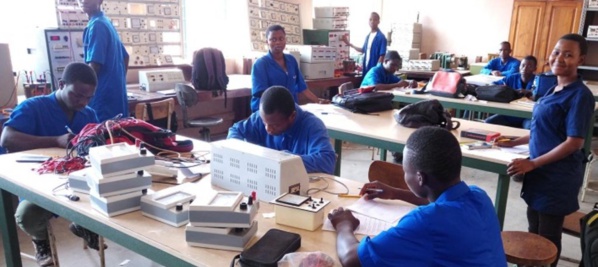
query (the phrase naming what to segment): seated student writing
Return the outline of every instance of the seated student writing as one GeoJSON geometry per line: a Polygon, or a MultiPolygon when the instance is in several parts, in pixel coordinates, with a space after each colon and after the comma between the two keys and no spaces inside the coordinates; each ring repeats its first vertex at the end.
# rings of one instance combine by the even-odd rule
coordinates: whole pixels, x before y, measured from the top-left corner
{"type": "MultiPolygon", "coordinates": [[[[95,94],[97,79],[95,72],[91,67],[83,63],[71,63],[65,68],[59,90],[49,95],[34,97],[26,100],[15,108],[5,126],[0,139],[0,146],[6,148],[11,153],[39,148],[66,147],[73,135],[68,132],[69,127],[76,134],[87,124],[100,122],[94,110],[87,106],[90,100],[95,94]]],[[[35,250],[37,263],[41,266],[53,266],[47,231],[48,220],[54,217],[54,214],[26,200],[22,200],[18,205],[15,215],[17,223],[23,231],[32,237],[35,250]]],[[[98,250],[98,235],[73,223],[70,226],[71,232],[85,240],[89,247],[98,250]]]]}
{"type": "Polygon", "coordinates": [[[417,87],[417,84],[414,80],[410,83],[403,81],[393,74],[400,68],[401,62],[401,58],[397,51],[388,51],[384,57],[384,62],[377,65],[368,71],[362,82],[361,87],[369,86],[373,85],[378,90],[389,90],[394,88],[411,86],[412,87],[417,87]]]}
{"type": "Polygon", "coordinates": [[[415,131],[408,139],[403,152],[404,160],[405,181],[412,193],[380,183],[367,183],[361,190],[362,195],[372,188],[382,189],[382,193],[366,193],[365,198],[399,199],[415,204],[422,204],[401,219],[398,224],[372,238],[366,237],[359,242],[353,234],[359,222],[350,211],[340,208],[332,211],[328,216],[336,230],[337,236],[337,252],[342,266],[492,266],[503,267],[507,265],[500,233],[499,223],[491,200],[483,190],[475,186],[469,186],[460,180],[461,161],[462,157],[460,145],[452,133],[439,127],[424,127],[415,131]],[[424,206],[425,200],[418,200],[417,197],[427,199],[430,203],[424,206]]]}
{"type": "Polygon", "coordinates": [[[329,139],[326,128],[321,120],[312,114],[303,110],[295,103],[291,94],[284,86],[272,86],[261,95],[259,110],[253,113],[248,119],[236,123],[229,129],[228,138],[235,138],[273,149],[286,151],[300,156],[308,173],[322,172],[330,174],[334,172],[336,156],[329,139]]]}
{"type": "MultiPolygon", "coordinates": [[[[526,97],[532,95],[532,86],[535,75],[534,74],[537,64],[537,59],[533,56],[530,55],[525,57],[521,62],[519,69],[519,73],[510,74],[502,79],[494,82],[497,85],[505,85],[517,91],[522,97],[526,97]]],[[[485,120],[486,123],[502,125],[527,129],[530,129],[531,120],[518,117],[509,116],[496,114],[496,115],[491,116],[485,120]]]]}
{"type": "Polygon", "coordinates": [[[504,41],[500,45],[499,53],[499,57],[492,59],[488,63],[479,73],[496,76],[507,76],[514,73],[517,73],[519,68],[520,62],[518,59],[511,57],[511,46],[509,42],[504,41]]]}

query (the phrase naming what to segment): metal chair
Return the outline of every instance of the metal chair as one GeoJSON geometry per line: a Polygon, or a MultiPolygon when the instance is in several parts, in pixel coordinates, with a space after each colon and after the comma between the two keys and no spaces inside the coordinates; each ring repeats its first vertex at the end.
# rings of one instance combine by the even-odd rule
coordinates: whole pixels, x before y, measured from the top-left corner
{"type": "Polygon", "coordinates": [[[192,119],[189,118],[187,109],[192,107],[196,105],[198,101],[197,91],[191,86],[181,83],[175,85],[175,90],[177,98],[182,110],[183,120],[183,128],[194,127],[201,127],[199,132],[202,140],[209,142],[211,141],[210,133],[210,129],[208,127],[214,126],[222,123],[224,119],[213,117],[200,117],[192,119]]]}

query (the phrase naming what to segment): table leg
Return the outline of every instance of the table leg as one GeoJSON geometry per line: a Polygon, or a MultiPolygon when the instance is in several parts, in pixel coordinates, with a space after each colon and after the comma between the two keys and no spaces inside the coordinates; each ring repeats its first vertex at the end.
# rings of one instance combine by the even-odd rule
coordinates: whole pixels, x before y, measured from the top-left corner
{"type": "Polygon", "coordinates": [[[504,223],[506,208],[507,201],[509,190],[510,176],[503,174],[499,174],[496,197],[495,200],[495,207],[501,229],[502,230],[504,223]]]}
{"type": "Polygon", "coordinates": [[[334,142],[334,148],[337,155],[337,156],[334,175],[340,177],[341,165],[342,146],[342,140],[338,139],[335,139],[334,142]]]}
{"type": "Polygon", "coordinates": [[[387,157],[387,150],[385,149],[380,148],[379,150],[380,156],[380,160],[382,161],[386,161],[387,157]]]}
{"type": "Polygon", "coordinates": [[[22,267],[22,265],[17,231],[12,200],[12,194],[7,191],[0,189],[0,212],[2,217],[0,217],[0,229],[2,236],[5,255],[6,262],[6,266],[22,267]]]}

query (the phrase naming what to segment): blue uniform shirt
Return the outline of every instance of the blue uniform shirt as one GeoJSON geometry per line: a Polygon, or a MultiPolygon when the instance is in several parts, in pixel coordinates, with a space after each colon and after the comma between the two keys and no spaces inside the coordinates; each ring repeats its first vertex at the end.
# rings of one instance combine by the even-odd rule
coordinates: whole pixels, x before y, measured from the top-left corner
{"type": "Polygon", "coordinates": [[[28,99],[17,106],[11,114],[9,119],[4,126],[9,126],[20,132],[31,135],[40,136],[59,136],[67,133],[65,126],[68,126],[74,133],[78,133],[83,127],[89,123],[95,123],[99,122],[94,110],[87,106],[83,110],[75,112],[72,121],[69,122],[67,116],[59,105],[54,92],[51,95],[39,96],[28,99]]]}
{"type": "MultiPolygon", "coordinates": [[[[547,153],[565,141],[567,137],[586,138],[590,127],[590,119],[594,112],[595,100],[590,90],[583,83],[579,77],[578,80],[565,87],[560,92],[554,92],[554,87],[548,91],[546,95],[538,100],[533,109],[529,143],[531,160],[547,153]]],[[[584,170],[583,162],[585,155],[579,150],[560,160],[540,167],[526,174],[523,183],[521,196],[531,208],[539,212],[554,215],[564,216],[579,209],[579,205],[577,197],[583,180],[584,170]]]]}
{"type": "Polygon", "coordinates": [[[127,93],[126,95],[126,76],[124,60],[128,55],[117,33],[109,19],[105,16],[103,12],[99,13],[91,17],[88,24],[83,33],[84,53],[84,58],[86,63],[94,62],[102,66],[97,76],[98,82],[96,92],[89,105],[92,108],[97,112],[98,118],[102,121],[112,118],[121,113],[125,117],[129,117],[127,93]]]}
{"type": "Polygon", "coordinates": [[[401,79],[396,76],[392,73],[388,73],[385,69],[383,65],[380,63],[373,68],[367,73],[362,82],[361,87],[372,85],[381,84],[389,84],[398,83],[401,79]]]}
{"type": "Polygon", "coordinates": [[[296,103],[298,103],[298,94],[307,89],[306,83],[296,60],[292,55],[284,54],[287,71],[285,72],[281,66],[275,61],[270,52],[268,54],[260,58],[253,64],[252,71],[252,90],[251,109],[253,113],[258,110],[261,96],[264,91],[270,87],[275,85],[282,86],[290,90],[296,103]]]}
{"type": "Polygon", "coordinates": [[[372,238],[366,237],[361,240],[358,249],[358,256],[362,266],[461,266],[492,266],[503,267],[507,265],[500,233],[499,223],[491,200],[483,190],[475,186],[467,186],[463,181],[446,190],[435,202],[417,208],[402,218],[397,225],[372,238]]]}
{"type": "Polygon", "coordinates": [[[324,173],[333,174],[335,166],[336,155],[330,143],[326,128],[321,120],[312,114],[303,110],[297,105],[295,105],[297,114],[294,122],[287,131],[277,136],[269,135],[266,131],[265,126],[258,112],[254,112],[248,119],[235,123],[229,130],[227,138],[237,138],[255,144],[277,150],[286,151],[300,156],[308,173],[322,172],[324,173]]]}
{"type": "Polygon", "coordinates": [[[366,60],[365,55],[363,58],[362,65],[363,71],[363,75],[366,75],[370,69],[374,68],[379,62],[380,56],[385,56],[387,48],[387,39],[379,28],[370,48],[368,46],[369,32],[362,47],[364,53],[369,52],[369,57],[368,62],[364,61],[366,60]]]}
{"type": "Polygon", "coordinates": [[[532,88],[533,83],[533,79],[527,83],[524,88],[523,83],[521,77],[522,77],[521,73],[515,73],[504,77],[500,80],[494,82],[494,84],[499,85],[504,85],[508,86],[513,89],[518,90],[522,89],[531,90],[532,88]]]}
{"type": "Polygon", "coordinates": [[[488,63],[480,72],[482,73],[480,74],[491,74],[492,71],[496,71],[496,70],[501,72],[503,76],[507,76],[519,72],[520,61],[518,59],[511,57],[508,58],[505,64],[502,63],[502,59],[500,57],[490,60],[488,63]]]}

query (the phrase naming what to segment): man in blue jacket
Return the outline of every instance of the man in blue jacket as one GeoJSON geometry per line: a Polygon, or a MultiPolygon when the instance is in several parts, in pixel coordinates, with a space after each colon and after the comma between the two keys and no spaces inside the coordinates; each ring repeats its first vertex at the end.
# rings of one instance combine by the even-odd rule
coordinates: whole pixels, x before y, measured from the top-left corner
{"type": "Polygon", "coordinates": [[[378,27],[380,21],[380,17],[378,13],[372,11],[369,21],[369,25],[371,29],[370,33],[366,36],[365,41],[362,47],[359,47],[350,43],[347,39],[347,36],[342,36],[341,39],[345,44],[350,46],[360,53],[364,53],[362,64],[362,72],[364,76],[368,73],[370,69],[374,68],[378,63],[382,63],[386,53],[387,41],[386,37],[378,27]]]}
{"type": "Polygon", "coordinates": [[[361,83],[361,87],[370,86],[374,85],[377,90],[391,90],[389,89],[404,87],[409,86],[416,87],[417,85],[415,81],[410,82],[403,81],[398,77],[393,74],[400,68],[401,62],[401,58],[397,51],[392,50],[387,52],[384,58],[384,63],[378,65],[370,70],[366,75],[361,83]]]}
{"type": "Polygon", "coordinates": [[[499,51],[499,57],[496,58],[489,61],[487,65],[481,70],[481,74],[484,74],[498,76],[507,76],[518,72],[520,63],[518,59],[511,57],[511,52],[512,52],[510,43],[506,41],[501,43],[499,51]]]}
{"type": "Polygon", "coordinates": [[[312,114],[303,110],[295,103],[289,90],[281,86],[272,86],[261,95],[259,110],[253,113],[248,119],[236,123],[229,129],[228,138],[235,138],[273,149],[289,152],[300,156],[308,173],[322,172],[330,174],[334,172],[336,156],[329,139],[326,128],[321,120],[312,114]]]}

